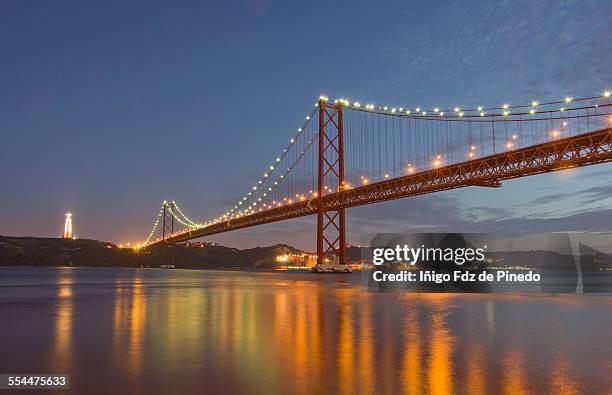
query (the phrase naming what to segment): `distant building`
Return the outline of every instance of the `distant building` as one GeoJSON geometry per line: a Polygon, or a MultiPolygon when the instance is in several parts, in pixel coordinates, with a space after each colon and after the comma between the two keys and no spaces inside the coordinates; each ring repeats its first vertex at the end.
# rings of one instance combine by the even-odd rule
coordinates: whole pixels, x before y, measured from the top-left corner
{"type": "Polygon", "coordinates": [[[68,238],[72,239],[73,237],[72,218],[72,214],[69,212],[65,214],[65,223],[64,227],[63,238],[68,238]]]}
{"type": "Polygon", "coordinates": [[[315,266],[317,263],[317,255],[315,254],[311,254],[305,253],[304,255],[303,262],[304,266],[309,267],[315,266]]]}
{"type": "Polygon", "coordinates": [[[207,242],[202,242],[198,241],[198,242],[187,241],[186,244],[187,247],[196,248],[204,248],[208,246],[215,246],[216,244],[217,243],[207,242]]]}
{"type": "Polygon", "coordinates": [[[277,266],[288,267],[310,267],[316,265],[316,254],[301,253],[303,254],[284,254],[276,256],[276,260],[277,266]]]}

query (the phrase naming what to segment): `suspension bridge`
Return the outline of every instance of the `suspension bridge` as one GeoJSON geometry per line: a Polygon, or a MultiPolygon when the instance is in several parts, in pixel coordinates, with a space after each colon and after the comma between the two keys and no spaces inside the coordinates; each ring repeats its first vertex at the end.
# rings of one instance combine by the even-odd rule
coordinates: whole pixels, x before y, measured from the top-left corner
{"type": "Polygon", "coordinates": [[[505,180],[612,161],[612,132],[611,91],[606,91],[598,95],[578,98],[569,97],[543,102],[533,101],[527,104],[469,108],[431,109],[370,104],[342,99],[331,100],[321,96],[285,148],[275,157],[243,196],[216,218],[204,221],[195,221],[183,213],[175,201],[164,201],[152,228],[141,248],[148,249],[244,228],[311,215],[317,215],[317,256],[319,265],[330,255],[336,255],[341,265],[345,263],[346,233],[346,208],[470,186],[497,188],[505,180]]]}

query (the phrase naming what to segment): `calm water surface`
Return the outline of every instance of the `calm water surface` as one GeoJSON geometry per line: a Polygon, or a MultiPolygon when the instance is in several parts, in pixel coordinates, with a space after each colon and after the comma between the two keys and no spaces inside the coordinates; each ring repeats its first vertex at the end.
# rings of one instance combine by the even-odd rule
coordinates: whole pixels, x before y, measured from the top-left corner
{"type": "Polygon", "coordinates": [[[455,393],[612,393],[612,297],[575,296],[530,296],[415,294],[373,294],[362,288],[360,275],[318,275],[291,273],[273,273],[114,269],[0,268],[0,373],[69,373],[72,393],[179,394],[202,393],[256,394],[455,393]]]}

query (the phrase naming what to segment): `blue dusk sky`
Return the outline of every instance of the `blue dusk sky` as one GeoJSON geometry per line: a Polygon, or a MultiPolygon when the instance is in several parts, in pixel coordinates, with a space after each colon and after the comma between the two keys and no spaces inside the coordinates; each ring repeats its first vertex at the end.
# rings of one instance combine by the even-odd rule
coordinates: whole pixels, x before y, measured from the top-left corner
{"type": "MultiPolygon", "coordinates": [[[[156,1],[3,1],[0,7],[0,192],[0,234],[57,237],[62,231],[64,211],[73,211],[75,233],[80,237],[120,242],[144,240],[163,199],[176,200],[187,214],[197,219],[214,217],[232,205],[284,146],[320,94],[383,103],[406,103],[425,107],[525,102],[597,94],[612,87],[612,1],[486,1],[410,2],[403,1],[299,2],[263,0],[158,2],[156,1]]],[[[599,166],[509,181],[500,189],[469,188],[348,210],[349,240],[360,244],[369,233],[414,230],[466,231],[575,230],[612,231],[612,165],[599,166]]],[[[314,218],[304,218],[220,235],[208,239],[241,248],[282,242],[309,249],[314,249],[314,218]]]]}

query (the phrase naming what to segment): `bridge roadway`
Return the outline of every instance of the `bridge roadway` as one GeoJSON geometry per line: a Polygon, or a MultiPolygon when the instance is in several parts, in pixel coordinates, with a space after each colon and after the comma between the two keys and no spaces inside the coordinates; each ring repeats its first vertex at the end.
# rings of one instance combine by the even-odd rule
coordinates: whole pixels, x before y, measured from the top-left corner
{"type": "Polygon", "coordinates": [[[576,167],[582,167],[612,161],[612,128],[608,128],[493,155],[357,187],[274,208],[200,228],[183,230],[163,239],[158,239],[143,248],[148,249],[156,246],[174,243],[259,225],[316,214],[319,203],[330,209],[347,208],[441,191],[471,186],[496,187],[501,186],[501,181],[576,167]]]}

